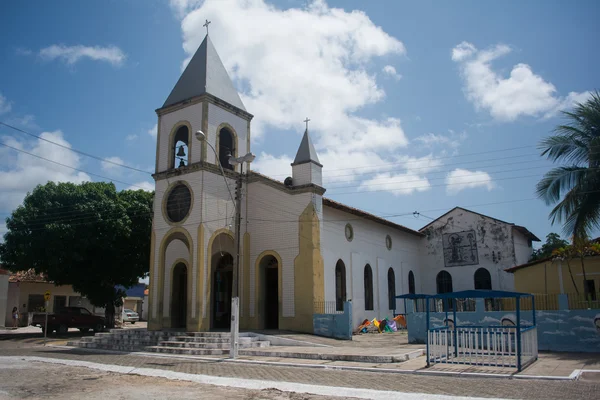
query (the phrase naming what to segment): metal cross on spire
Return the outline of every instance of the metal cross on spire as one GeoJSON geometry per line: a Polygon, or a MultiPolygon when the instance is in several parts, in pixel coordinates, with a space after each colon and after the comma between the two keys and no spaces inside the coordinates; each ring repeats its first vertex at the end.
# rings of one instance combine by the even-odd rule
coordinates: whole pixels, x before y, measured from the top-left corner
{"type": "Polygon", "coordinates": [[[306,124],[306,130],[308,130],[308,122],[311,121],[308,117],[302,122],[305,122],[306,124]]]}
{"type": "Polygon", "coordinates": [[[209,24],[212,22],[208,20],[207,21],[206,19],[205,24],[202,25],[205,27],[206,27],[207,35],[208,37],[208,30],[209,24]]]}

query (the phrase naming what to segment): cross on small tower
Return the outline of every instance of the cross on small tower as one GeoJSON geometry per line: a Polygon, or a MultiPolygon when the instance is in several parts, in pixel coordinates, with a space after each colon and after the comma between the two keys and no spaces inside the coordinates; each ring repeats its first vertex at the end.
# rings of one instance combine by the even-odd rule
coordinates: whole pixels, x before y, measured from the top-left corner
{"type": "Polygon", "coordinates": [[[306,124],[306,130],[308,130],[308,122],[311,121],[308,117],[302,122],[305,122],[306,124]]]}
{"type": "Polygon", "coordinates": [[[208,30],[209,24],[212,22],[208,20],[207,21],[206,19],[205,24],[202,25],[205,27],[206,27],[207,33],[208,36],[208,30]]]}

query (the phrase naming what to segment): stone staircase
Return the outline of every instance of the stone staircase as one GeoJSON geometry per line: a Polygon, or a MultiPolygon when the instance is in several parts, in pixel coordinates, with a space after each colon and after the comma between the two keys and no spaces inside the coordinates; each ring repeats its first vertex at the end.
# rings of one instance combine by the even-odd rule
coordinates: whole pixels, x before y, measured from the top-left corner
{"type": "MultiPolygon", "coordinates": [[[[228,355],[230,348],[230,333],[198,332],[191,332],[178,335],[172,335],[166,340],[160,341],[159,345],[147,347],[147,350],[154,352],[172,354],[197,355],[228,355]]],[[[240,333],[238,339],[239,345],[239,349],[260,348],[269,347],[271,342],[259,340],[259,338],[248,333],[240,333]]]]}
{"type": "MultiPolygon", "coordinates": [[[[230,348],[230,333],[202,332],[148,331],[144,329],[112,329],[108,332],[97,333],[93,336],[86,336],[77,341],[70,341],[66,345],[80,348],[122,351],[147,351],[159,353],[191,355],[228,355],[230,348]]],[[[239,333],[239,349],[252,349],[270,347],[270,341],[261,340],[251,333],[239,333]]]]}

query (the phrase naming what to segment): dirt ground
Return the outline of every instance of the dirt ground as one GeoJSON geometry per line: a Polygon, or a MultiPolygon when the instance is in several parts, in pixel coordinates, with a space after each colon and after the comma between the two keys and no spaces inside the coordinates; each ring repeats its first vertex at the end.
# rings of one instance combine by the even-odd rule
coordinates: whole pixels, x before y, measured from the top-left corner
{"type": "Polygon", "coordinates": [[[230,388],[134,375],[112,373],[83,368],[70,367],[36,362],[21,361],[8,364],[0,363],[0,399],[45,399],[49,398],[98,400],[111,399],[177,399],[236,399],[293,400],[334,400],[342,398],[283,392],[275,389],[253,390],[230,388]]]}

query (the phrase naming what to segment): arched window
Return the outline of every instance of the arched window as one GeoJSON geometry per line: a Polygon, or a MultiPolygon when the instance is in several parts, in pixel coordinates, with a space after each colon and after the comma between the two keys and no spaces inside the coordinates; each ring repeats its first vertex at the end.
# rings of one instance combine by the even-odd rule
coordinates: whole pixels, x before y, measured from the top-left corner
{"type": "Polygon", "coordinates": [[[179,168],[188,165],[189,161],[189,128],[185,125],[181,125],[177,130],[173,138],[172,146],[173,158],[173,164],[170,166],[173,168],[179,168]]]}
{"type": "Polygon", "coordinates": [[[445,293],[449,293],[453,291],[452,284],[452,278],[450,274],[446,271],[443,271],[439,272],[436,278],[437,292],[439,294],[445,293]]]}
{"type": "Polygon", "coordinates": [[[335,283],[336,305],[336,311],[343,311],[343,305],[346,300],[346,270],[345,265],[341,259],[337,261],[335,268],[335,283]]]}
{"type": "Polygon", "coordinates": [[[480,268],[475,271],[474,277],[474,288],[484,290],[491,290],[492,288],[491,280],[491,276],[488,270],[484,268],[480,268]]]}
{"type": "Polygon", "coordinates": [[[388,270],[387,278],[388,282],[388,296],[389,310],[395,310],[396,306],[396,300],[395,275],[394,270],[390,267],[388,270]]]}
{"type": "Polygon", "coordinates": [[[411,271],[409,271],[408,278],[408,283],[409,293],[412,294],[416,294],[415,283],[414,273],[411,271]]]}
{"type": "Polygon", "coordinates": [[[374,310],[373,303],[373,279],[372,270],[369,264],[366,264],[364,271],[364,284],[365,306],[365,310],[374,310]]]}
{"type": "Polygon", "coordinates": [[[219,161],[223,169],[228,169],[233,170],[234,168],[229,162],[229,156],[235,156],[234,140],[234,136],[232,132],[227,128],[222,128],[219,132],[219,161]]]}

